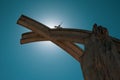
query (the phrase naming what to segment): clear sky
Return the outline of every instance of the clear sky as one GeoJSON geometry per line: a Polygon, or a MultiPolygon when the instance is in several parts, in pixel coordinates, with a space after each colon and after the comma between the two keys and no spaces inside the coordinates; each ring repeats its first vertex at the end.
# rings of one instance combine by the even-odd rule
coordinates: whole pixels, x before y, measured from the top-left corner
{"type": "Polygon", "coordinates": [[[59,24],[63,22],[62,26],[66,28],[73,28],[91,30],[94,23],[96,23],[105,27],[109,30],[110,34],[115,37],[120,38],[120,28],[119,23],[120,25],[120,1],[118,0],[0,0],[0,53],[0,80],[84,80],[81,69],[80,65],[77,61],[64,51],[54,44],[50,42],[38,42],[22,45],[20,45],[20,42],[21,34],[25,32],[30,31],[29,30],[16,24],[16,22],[20,16],[22,14],[23,14],[30,17],[51,27],[52,27],[59,24]]]}

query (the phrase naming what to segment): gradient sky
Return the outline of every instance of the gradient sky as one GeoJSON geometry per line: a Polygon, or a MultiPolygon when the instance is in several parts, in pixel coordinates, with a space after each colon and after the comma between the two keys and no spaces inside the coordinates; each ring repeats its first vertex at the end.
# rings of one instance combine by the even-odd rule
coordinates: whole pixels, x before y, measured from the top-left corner
{"type": "Polygon", "coordinates": [[[114,36],[115,37],[120,38],[120,25],[119,27],[120,21],[120,0],[0,0],[0,53],[0,80],[84,80],[81,69],[80,65],[77,61],[64,51],[54,44],[50,42],[38,42],[22,45],[20,45],[20,42],[21,34],[25,32],[30,31],[29,30],[16,24],[16,22],[20,16],[22,14],[23,14],[30,17],[51,27],[52,27],[59,24],[63,22],[62,26],[66,28],[75,28],[82,29],[91,30],[94,23],[96,23],[105,27],[108,28],[110,35],[114,36]]]}

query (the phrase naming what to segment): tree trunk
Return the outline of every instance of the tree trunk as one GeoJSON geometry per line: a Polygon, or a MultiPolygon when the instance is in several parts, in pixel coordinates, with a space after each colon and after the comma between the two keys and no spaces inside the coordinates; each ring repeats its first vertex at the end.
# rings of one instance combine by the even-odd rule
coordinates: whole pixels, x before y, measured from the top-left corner
{"type": "Polygon", "coordinates": [[[85,46],[85,52],[83,56],[82,57],[81,65],[82,67],[84,78],[86,80],[120,80],[120,54],[117,49],[116,46],[109,36],[107,31],[108,30],[100,26],[98,27],[95,25],[94,24],[93,33],[90,37],[86,39],[85,46]]]}

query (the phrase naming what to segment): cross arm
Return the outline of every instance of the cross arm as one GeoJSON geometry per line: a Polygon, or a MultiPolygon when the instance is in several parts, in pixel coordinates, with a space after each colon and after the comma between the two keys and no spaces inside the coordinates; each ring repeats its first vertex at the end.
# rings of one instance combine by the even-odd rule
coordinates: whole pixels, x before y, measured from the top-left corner
{"type": "MultiPolygon", "coordinates": [[[[78,46],[71,42],[68,42],[68,41],[59,41],[58,39],[57,41],[51,41],[54,42],[57,45],[64,49],[65,51],[69,52],[74,57],[75,54],[78,58],[75,59],[78,59],[79,58],[79,61],[80,61],[80,57],[83,54],[83,50],[77,46],[78,46]],[[67,47],[67,50],[66,47],[67,47]],[[71,53],[70,52],[71,52],[71,53]]],[[[24,33],[24,34],[22,34],[22,39],[21,39],[21,42],[22,44],[29,43],[29,42],[36,42],[36,41],[48,41],[49,39],[48,39],[40,35],[40,36],[34,32],[28,32],[28,33],[24,33]]]]}
{"type": "Polygon", "coordinates": [[[40,23],[39,23],[36,21],[32,19],[22,15],[17,22],[19,24],[33,31],[33,32],[37,32],[38,34],[42,34],[44,36],[49,38],[50,39],[49,37],[51,37],[52,40],[52,37],[57,39],[61,39],[70,40],[73,42],[78,42],[84,44],[84,39],[90,35],[90,34],[85,32],[85,30],[82,30],[78,31],[77,29],[77,31],[73,29],[69,30],[70,29],[63,29],[59,30],[59,29],[54,30],[50,29],[46,26],[40,23]],[[44,33],[48,34],[50,36],[46,36],[44,33]]]}
{"type": "MultiPolygon", "coordinates": [[[[71,51],[70,53],[69,49],[70,48],[65,46],[66,44],[69,45],[67,44],[71,45],[68,43],[64,43],[60,41],[58,43],[56,40],[52,40],[51,36],[49,34],[50,29],[44,25],[35,21],[34,21],[30,19],[26,19],[26,17],[25,16],[21,16],[21,18],[16,22],[19,24],[28,28],[29,29],[30,29],[34,32],[35,32],[40,35],[45,36],[43,37],[47,38],[53,42],[61,47],[69,53],[71,54],[69,55],[72,55],[75,59],[79,61],[80,60],[79,57],[81,57],[77,54],[75,53],[77,52],[71,51]]],[[[71,50],[73,50],[72,48],[71,50]]]]}
{"type": "MultiPolygon", "coordinates": [[[[53,42],[67,52],[79,62],[80,62],[80,55],[79,56],[77,52],[76,54],[76,51],[73,49],[72,49],[70,45],[72,44],[70,42],[70,44],[65,42],[59,41],[51,41],[53,42]]],[[[21,43],[23,44],[31,42],[40,41],[42,40],[43,41],[49,40],[48,39],[41,36],[37,37],[36,35],[30,33],[34,33],[35,32],[30,32],[28,33],[26,35],[26,33],[22,35],[21,43]],[[29,37],[29,35],[30,35],[30,36],[29,37]]],[[[81,55],[82,51],[81,53],[79,52],[81,55]]]]}
{"type": "MultiPolygon", "coordinates": [[[[48,41],[50,40],[46,38],[41,35],[36,34],[38,33],[32,32],[29,32],[22,34],[21,44],[22,42],[22,44],[31,42],[42,41],[48,41]]],[[[76,54],[77,52],[80,57],[83,53],[83,50],[72,42],[68,41],[61,41],[62,42],[65,44],[67,45],[65,46],[68,46],[75,50],[76,52],[76,54]]],[[[58,41],[58,42],[61,40],[55,40],[58,41]]],[[[52,39],[54,40],[56,39],[52,39]]]]}
{"type": "Polygon", "coordinates": [[[36,34],[38,33],[32,32],[28,32],[23,34],[22,35],[21,41],[20,39],[21,44],[24,44],[32,42],[43,41],[48,41],[48,39],[41,35],[36,34]]]}

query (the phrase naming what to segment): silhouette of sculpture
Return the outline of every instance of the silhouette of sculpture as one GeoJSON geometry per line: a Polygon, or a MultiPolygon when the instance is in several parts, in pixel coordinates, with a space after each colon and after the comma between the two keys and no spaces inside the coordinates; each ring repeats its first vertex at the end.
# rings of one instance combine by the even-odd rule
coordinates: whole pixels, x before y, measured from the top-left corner
{"type": "Polygon", "coordinates": [[[120,40],[112,37],[109,34],[108,30],[105,28],[101,26],[97,26],[97,24],[94,24],[93,26],[93,30],[91,31],[84,30],[78,29],[68,29],[64,28],[58,29],[51,29],[41,23],[38,22],[26,16],[22,15],[17,22],[19,24],[33,31],[22,34],[21,44],[22,44],[39,41],[46,41],[50,40],[51,41],[63,49],[76,59],[77,61],[81,63],[83,74],[85,80],[120,80],[120,44],[120,40]],[[84,51],[76,45],[75,44],[75,43],[79,43],[85,45],[85,49],[84,51]]]}

